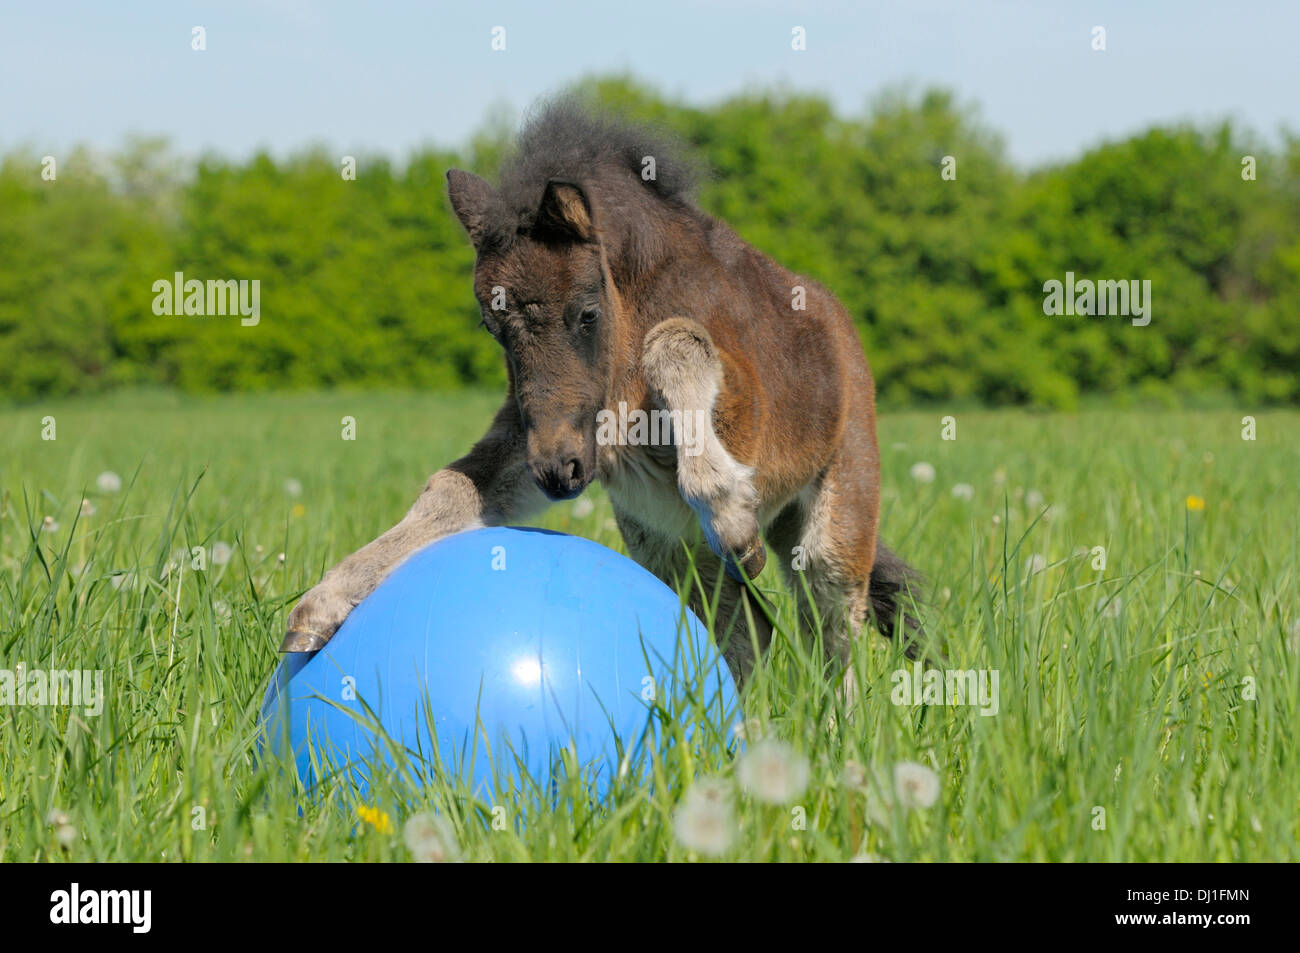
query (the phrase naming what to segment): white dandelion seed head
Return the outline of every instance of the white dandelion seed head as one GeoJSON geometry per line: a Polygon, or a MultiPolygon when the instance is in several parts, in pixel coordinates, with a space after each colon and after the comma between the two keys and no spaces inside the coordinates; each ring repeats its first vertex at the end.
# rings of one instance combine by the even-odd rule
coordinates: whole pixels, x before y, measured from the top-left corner
{"type": "Polygon", "coordinates": [[[842,769],[841,778],[843,784],[853,790],[866,791],[868,783],[868,776],[866,768],[858,762],[850,759],[845,762],[842,769]]]}
{"type": "Polygon", "coordinates": [[[58,531],[61,525],[51,516],[46,515],[43,519],[41,529],[45,532],[53,533],[58,531]]]}
{"type": "Polygon", "coordinates": [[[584,519],[593,513],[595,508],[594,502],[588,497],[584,495],[577,498],[573,503],[571,509],[571,513],[574,519],[584,519]]]}
{"type": "Polygon", "coordinates": [[[719,856],[729,849],[735,837],[736,827],[729,787],[717,779],[704,779],[692,785],[674,812],[673,823],[675,837],[687,849],[709,856],[719,856]]]}
{"type": "Polygon", "coordinates": [[[916,762],[899,762],[894,767],[894,790],[900,804],[905,808],[928,808],[936,802],[940,793],[940,784],[938,776],[931,768],[916,762]]]}
{"type": "Polygon", "coordinates": [[[1041,554],[1033,554],[1026,559],[1026,570],[1028,574],[1036,574],[1044,571],[1047,566],[1047,562],[1046,557],[1041,554]]]}
{"type": "Polygon", "coordinates": [[[211,560],[213,564],[219,566],[226,565],[230,560],[233,554],[233,549],[229,544],[219,541],[213,544],[211,551],[211,560]]]}
{"type": "Polygon", "coordinates": [[[83,517],[91,517],[95,515],[97,511],[97,508],[93,502],[87,498],[83,498],[80,507],[80,512],[83,517]]]}
{"type": "Polygon", "coordinates": [[[423,863],[444,863],[457,861],[460,856],[459,848],[454,829],[447,819],[430,812],[420,812],[408,818],[403,827],[403,839],[414,860],[423,863]]]}
{"type": "Polygon", "coordinates": [[[77,841],[78,837],[76,829],[69,824],[62,824],[55,828],[55,839],[63,848],[70,848],[77,841]]]}
{"type": "Polygon", "coordinates": [[[910,470],[911,477],[918,482],[923,483],[930,483],[934,481],[936,474],[935,468],[928,462],[921,461],[913,464],[910,470]]]}
{"type": "Polygon", "coordinates": [[[96,485],[100,492],[107,493],[115,493],[120,491],[122,486],[122,481],[119,475],[112,471],[104,471],[97,476],[96,481],[96,485]]]}
{"type": "Polygon", "coordinates": [[[972,485],[967,483],[958,483],[953,486],[951,492],[953,497],[966,501],[973,499],[974,489],[972,485]]]}
{"type": "Polygon", "coordinates": [[[1025,502],[1027,507],[1032,510],[1037,510],[1042,507],[1044,500],[1043,494],[1038,489],[1029,489],[1025,496],[1025,502]]]}
{"type": "Polygon", "coordinates": [[[733,735],[737,740],[753,742],[759,740],[762,736],[762,724],[756,717],[739,721],[733,726],[733,735]]]}
{"type": "Polygon", "coordinates": [[[291,498],[297,498],[302,495],[303,489],[301,482],[294,478],[289,478],[285,480],[283,485],[285,493],[291,498]]]}
{"type": "Polygon", "coordinates": [[[737,766],[737,777],[743,789],[758,801],[771,804],[787,804],[799,797],[806,790],[809,774],[809,764],[807,758],[797,752],[786,742],[775,740],[763,740],[755,743],[742,755],[737,766]]]}

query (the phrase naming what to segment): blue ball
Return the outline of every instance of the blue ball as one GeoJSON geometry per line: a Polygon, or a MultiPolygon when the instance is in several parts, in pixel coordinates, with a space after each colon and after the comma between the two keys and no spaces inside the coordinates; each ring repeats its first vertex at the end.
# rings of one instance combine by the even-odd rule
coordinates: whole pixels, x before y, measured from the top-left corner
{"type": "Polygon", "coordinates": [[[524,790],[522,772],[538,785],[551,783],[561,751],[568,748],[597,794],[605,792],[619,766],[645,757],[648,746],[670,743],[662,720],[688,720],[687,735],[701,728],[724,739],[740,714],[733,680],[705,627],[676,593],[632,560],[592,541],[559,533],[523,528],[488,528],[451,535],[415,553],[390,574],[353,612],[322,651],[287,655],[271,679],[261,708],[265,744],[279,756],[290,745],[300,778],[311,788],[319,781],[308,746],[315,749],[317,761],[347,772],[364,792],[375,764],[394,764],[391,747],[374,725],[416,759],[429,759],[434,746],[449,775],[471,781],[476,793],[500,792],[508,777],[524,790]]]}

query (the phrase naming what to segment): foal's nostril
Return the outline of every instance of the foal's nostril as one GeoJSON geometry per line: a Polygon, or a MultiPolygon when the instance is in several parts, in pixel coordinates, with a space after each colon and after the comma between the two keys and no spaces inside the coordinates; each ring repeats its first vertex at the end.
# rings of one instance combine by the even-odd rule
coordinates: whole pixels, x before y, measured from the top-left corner
{"type": "Polygon", "coordinates": [[[551,500],[571,499],[584,487],[586,478],[584,467],[580,459],[576,457],[568,458],[561,457],[552,461],[531,463],[530,467],[535,482],[551,500]]]}

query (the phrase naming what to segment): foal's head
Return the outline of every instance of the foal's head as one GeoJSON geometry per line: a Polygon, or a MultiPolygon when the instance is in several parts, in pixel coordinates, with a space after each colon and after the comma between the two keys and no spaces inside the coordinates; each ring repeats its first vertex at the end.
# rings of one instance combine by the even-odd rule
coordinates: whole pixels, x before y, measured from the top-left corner
{"type": "Polygon", "coordinates": [[[526,433],[528,465],[537,484],[553,501],[576,497],[596,476],[596,415],[605,406],[606,388],[611,375],[611,325],[614,315],[608,271],[603,262],[590,201],[580,185],[555,179],[547,182],[537,209],[522,213],[509,207],[495,188],[479,177],[454,169],[447,174],[451,203],[477,251],[474,285],[482,313],[482,323],[504,349],[513,390],[526,433]]]}

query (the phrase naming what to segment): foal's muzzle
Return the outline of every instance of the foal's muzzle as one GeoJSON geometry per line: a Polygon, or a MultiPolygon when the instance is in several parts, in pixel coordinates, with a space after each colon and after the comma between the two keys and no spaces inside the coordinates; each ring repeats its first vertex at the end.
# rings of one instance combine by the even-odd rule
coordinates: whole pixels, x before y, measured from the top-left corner
{"type": "Polygon", "coordinates": [[[559,501],[571,499],[579,495],[591,481],[591,475],[583,463],[580,454],[575,453],[530,463],[530,469],[537,485],[547,497],[553,501],[559,501]]]}

